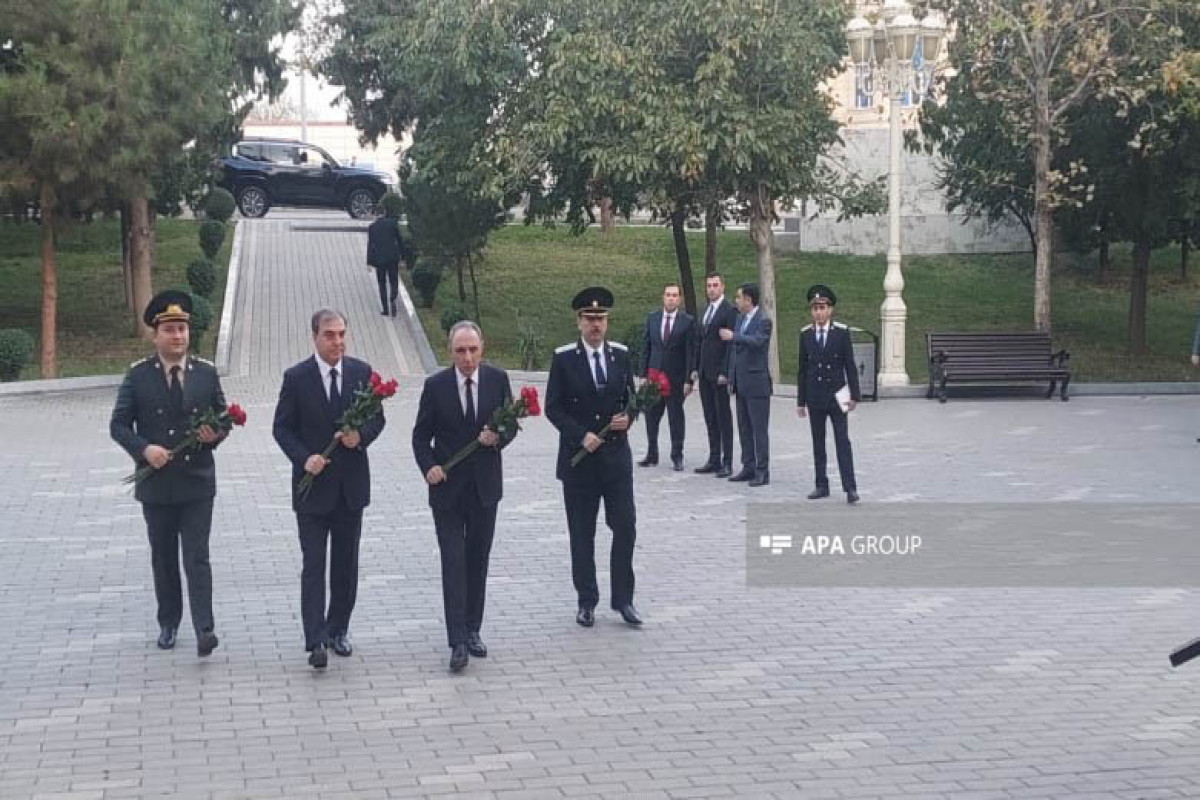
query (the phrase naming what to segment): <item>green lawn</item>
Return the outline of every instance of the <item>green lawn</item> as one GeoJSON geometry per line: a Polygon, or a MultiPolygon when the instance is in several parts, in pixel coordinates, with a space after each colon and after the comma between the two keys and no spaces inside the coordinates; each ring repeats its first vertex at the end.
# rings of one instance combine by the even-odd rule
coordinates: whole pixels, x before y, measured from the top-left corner
{"type": "MultiPolygon", "coordinates": [[[[516,314],[535,323],[548,353],[577,335],[569,301],[580,287],[601,283],[613,291],[617,302],[610,321],[610,337],[619,340],[660,302],[662,284],[678,276],[669,230],[656,227],[622,227],[606,237],[596,229],[574,238],[565,227],[553,228],[510,226],[492,235],[483,266],[477,267],[482,321],[491,359],[507,367],[518,367],[516,314]]],[[[1179,280],[1178,249],[1168,248],[1153,254],[1148,333],[1150,354],[1133,360],[1125,349],[1130,260],[1127,248],[1114,250],[1106,284],[1096,283],[1089,259],[1060,253],[1051,286],[1055,346],[1070,350],[1074,376],[1082,380],[1198,380],[1188,360],[1200,282],[1200,267],[1193,268],[1186,283],[1179,280]]],[[[908,307],[907,354],[909,375],[916,382],[928,377],[923,335],[929,330],[1026,330],[1032,328],[1032,254],[916,257],[906,260],[904,297],[908,307]]],[[[830,285],[838,295],[837,319],[878,333],[885,258],[807,253],[777,257],[778,320],[785,380],[794,383],[798,330],[809,321],[803,293],[816,281],[830,285]]],[[[746,232],[721,232],[717,262],[729,289],[756,276],[753,249],[746,232]]],[[[471,307],[469,280],[467,304],[459,303],[454,275],[448,274],[440,286],[434,308],[419,313],[439,359],[446,363],[440,319],[443,308],[471,307]]],[[[698,301],[703,303],[703,235],[689,236],[698,301]]]]}
{"type": "MultiPolygon", "coordinates": [[[[126,310],[121,270],[120,227],[118,221],[108,220],[74,224],[60,232],[58,244],[58,356],[60,377],[122,373],[130,362],[146,355],[152,346],[132,335],[132,314],[126,310]]],[[[0,328],[23,328],[39,341],[41,300],[40,229],[39,225],[4,223],[0,225],[0,328]]],[[[197,234],[199,222],[167,219],[158,221],[152,280],[154,291],[175,287],[186,289],[186,264],[201,254],[197,234]]],[[[222,310],[225,278],[235,226],[229,225],[224,245],[216,260],[218,279],[212,298],[214,320],[198,351],[211,360],[222,310]]],[[[40,378],[38,349],[34,350],[33,363],[20,375],[23,380],[40,378]]]]}

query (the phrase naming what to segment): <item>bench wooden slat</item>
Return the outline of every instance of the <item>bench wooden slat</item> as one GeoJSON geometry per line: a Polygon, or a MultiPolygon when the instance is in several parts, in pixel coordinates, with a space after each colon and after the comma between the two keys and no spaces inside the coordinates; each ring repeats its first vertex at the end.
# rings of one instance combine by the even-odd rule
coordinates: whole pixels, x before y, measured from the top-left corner
{"type": "Polygon", "coordinates": [[[1061,382],[1061,398],[1066,401],[1070,370],[1064,363],[1070,356],[1064,351],[1053,353],[1050,334],[1038,332],[989,331],[985,332],[950,332],[926,334],[928,355],[930,362],[930,384],[927,396],[932,397],[936,387],[941,402],[946,402],[946,387],[949,382],[976,383],[980,382],[1049,381],[1048,396],[1052,395],[1057,383],[1061,382]]]}

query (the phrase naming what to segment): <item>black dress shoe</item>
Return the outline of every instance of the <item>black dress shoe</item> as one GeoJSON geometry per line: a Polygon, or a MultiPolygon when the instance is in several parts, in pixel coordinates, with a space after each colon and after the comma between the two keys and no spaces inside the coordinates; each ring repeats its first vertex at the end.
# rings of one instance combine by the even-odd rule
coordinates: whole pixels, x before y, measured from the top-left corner
{"type": "Polygon", "coordinates": [[[162,626],[160,630],[160,634],[157,640],[157,648],[166,650],[173,649],[175,645],[177,636],[177,627],[173,626],[162,626]]]}
{"type": "Polygon", "coordinates": [[[673,459],[672,462],[674,471],[679,472],[683,471],[683,463],[682,459],[673,459]]]}
{"type": "Polygon", "coordinates": [[[728,479],[732,482],[745,482],[752,481],[755,477],[755,472],[748,470],[742,470],[742,471],[728,479]]]}
{"type": "Polygon", "coordinates": [[[389,316],[389,312],[387,308],[385,308],[381,311],[381,315],[385,316],[389,316]]]}
{"type": "Polygon", "coordinates": [[[721,468],[719,464],[707,463],[704,465],[694,469],[694,473],[699,474],[709,474],[718,472],[721,468]]]}
{"type": "Polygon", "coordinates": [[[756,475],[748,484],[751,487],[755,487],[767,485],[770,483],[769,471],[764,471],[756,475]]]}
{"type": "Polygon", "coordinates": [[[616,609],[626,623],[632,625],[642,625],[643,621],[636,609],[632,604],[628,604],[616,609]]]}
{"type": "Polygon", "coordinates": [[[807,496],[807,499],[814,500],[824,498],[829,496],[830,492],[828,488],[817,488],[807,496]]]}
{"type": "Polygon", "coordinates": [[[657,456],[651,456],[647,455],[646,457],[638,462],[638,466],[645,467],[655,466],[658,464],[658,460],[657,456]]]}
{"type": "Polygon", "coordinates": [[[578,624],[584,627],[592,627],[594,623],[594,609],[580,605],[575,619],[578,624]]]}
{"type": "Polygon", "coordinates": [[[396,317],[398,312],[397,303],[395,298],[392,298],[391,303],[391,316],[396,317]]]}
{"type": "Polygon", "coordinates": [[[197,651],[199,657],[207,657],[216,649],[219,643],[218,637],[211,631],[204,631],[199,634],[197,641],[197,651]]]}
{"type": "Polygon", "coordinates": [[[468,635],[467,646],[468,651],[471,656],[479,658],[486,658],[488,654],[487,647],[483,642],[478,632],[473,632],[468,635]]]}
{"type": "Polygon", "coordinates": [[[732,469],[728,466],[723,466],[716,472],[715,476],[719,479],[729,478],[732,474],[732,469]]]}
{"type": "Polygon", "coordinates": [[[328,661],[328,656],[326,648],[323,644],[313,648],[308,657],[308,662],[314,669],[323,669],[327,667],[328,661]]]}
{"type": "Polygon", "coordinates": [[[453,647],[452,654],[449,663],[449,667],[452,672],[460,672],[466,667],[469,662],[469,654],[468,645],[461,643],[453,647]]]}
{"type": "Polygon", "coordinates": [[[856,491],[847,491],[847,503],[852,505],[858,503],[860,498],[856,491]]]}
{"type": "Polygon", "coordinates": [[[326,643],[327,647],[340,657],[348,657],[352,655],[354,649],[345,634],[340,634],[329,638],[326,643]]]}

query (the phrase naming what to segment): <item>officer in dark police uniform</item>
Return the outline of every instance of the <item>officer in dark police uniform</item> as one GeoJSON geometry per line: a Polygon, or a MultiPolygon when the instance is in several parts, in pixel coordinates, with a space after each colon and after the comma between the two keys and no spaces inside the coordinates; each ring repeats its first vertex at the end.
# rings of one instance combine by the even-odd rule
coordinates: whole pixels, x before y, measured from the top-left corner
{"type": "Polygon", "coordinates": [[[550,369],[546,393],[545,414],[560,433],[556,475],[562,483],[570,538],[573,579],[578,598],[577,623],[587,628],[594,624],[594,610],[599,601],[594,555],[595,528],[600,505],[604,501],[606,523],[614,534],[610,557],[611,605],[629,625],[640,625],[643,621],[633,604],[634,582],[632,559],[636,536],[636,516],[632,477],[632,456],[626,433],[631,422],[625,412],[628,394],[634,387],[626,346],[605,339],[613,294],[603,287],[590,287],[578,293],[572,301],[581,337],[573,343],[557,348],[550,369]],[[590,452],[576,467],[570,463],[581,447],[590,452]],[[602,439],[596,434],[608,424],[612,428],[602,439]]]}
{"type": "Polygon", "coordinates": [[[830,495],[825,444],[827,418],[832,424],[835,440],[840,478],[848,503],[853,504],[859,501],[854,473],[852,450],[848,435],[847,414],[861,399],[858,377],[849,329],[845,324],[831,320],[836,296],[826,285],[811,286],[807,293],[813,323],[803,328],[800,335],[797,404],[798,416],[809,418],[813,446],[816,486],[808,499],[819,499],[830,495]],[[843,387],[849,387],[849,408],[844,412],[836,396],[843,387]]]}
{"type": "Polygon", "coordinates": [[[135,487],[135,496],[142,504],[150,542],[160,633],[157,643],[161,649],[173,649],[183,610],[179,562],[181,545],[191,613],[199,656],[208,656],[218,645],[213,619],[209,539],[216,484],[212,451],[221,441],[220,433],[206,426],[200,430],[200,446],[172,457],[170,451],[186,437],[194,416],[210,408],[224,411],[226,403],[214,364],[189,354],[191,298],[186,292],[171,290],[156,295],[147,305],[143,320],[154,329],[155,355],[132,364],[121,384],[110,424],[110,435],[133,459],[139,468],[149,463],[156,471],[135,487]]]}

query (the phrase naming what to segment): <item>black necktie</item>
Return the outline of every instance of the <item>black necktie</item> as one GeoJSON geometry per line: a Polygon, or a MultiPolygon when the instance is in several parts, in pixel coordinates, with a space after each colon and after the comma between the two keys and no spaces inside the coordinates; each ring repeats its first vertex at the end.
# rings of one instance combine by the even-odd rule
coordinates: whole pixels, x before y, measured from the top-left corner
{"type": "Polygon", "coordinates": [[[338,384],[338,372],[336,368],[331,368],[329,375],[330,377],[330,387],[329,398],[331,410],[334,412],[335,416],[340,416],[342,411],[341,396],[338,384]]]}
{"type": "Polygon", "coordinates": [[[596,351],[592,353],[595,364],[595,377],[597,388],[602,389],[606,386],[607,382],[606,376],[603,367],[600,352],[596,351]]]}
{"type": "Polygon", "coordinates": [[[170,371],[169,396],[173,410],[177,413],[182,413],[183,409],[183,394],[181,382],[179,377],[181,369],[179,366],[171,366],[170,371]]]}
{"type": "Polygon", "coordinates": [[[823,352],[825,345],[825,330],[822,328],[818,330],[818,343],[819,347],[823,352]]]}
{"type": "Polygon", "coordinates": [[[468,377],[465,381],[466,397],[466,409],[465,416],[467,424],[472,427],[476,425],[476,410],[472,390],[473,383],[472,379],[468,377]]]}

